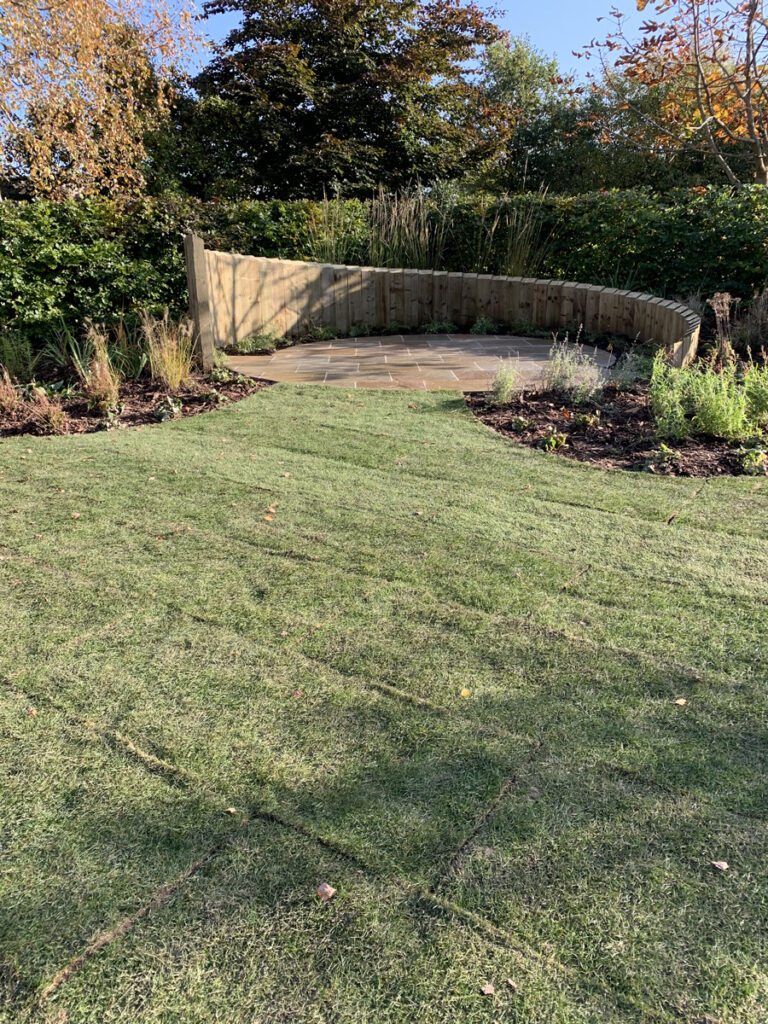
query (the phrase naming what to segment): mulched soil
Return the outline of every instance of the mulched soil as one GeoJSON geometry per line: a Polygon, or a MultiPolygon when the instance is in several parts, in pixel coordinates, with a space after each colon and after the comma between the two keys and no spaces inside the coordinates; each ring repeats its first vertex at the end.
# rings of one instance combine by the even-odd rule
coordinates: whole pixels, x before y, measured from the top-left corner
{"type": "MultiPolygon", "coordinates": [[[[213,382],[208,378],[200,376],[192,379],[188,386],[172,392],[158,386],[157,382],[145,380],[121,382],[120,399],[124,407],[112,429],[160,423],[158,409],[170,397],[181,405],[180,418],[204,413],[249,396],[267,384],[236,375],[226,382],[213,382]]],[[[65,432],[69,434],[86,433],[104,429],[104,422],[98,413],[89,412],[87,402],[82,396],[62,399],[61,405],[66,417],[65,432]]],[[[31,406],[26,402],[11,416],[0,413],[0,436],[39,435],[50,433],[35,420],[31,406]]]]}
{"type": "Polygon", "coordinates": [[[738,475],[742,472],[732,444],[716,440],[687,440],[666,442],[667,447],[679,453],[679,458],[667,459],[657,454],[661,448],[648,402],[648,385],[640,385],[624,392],[609,384],[600,402],[575,405],[548,391],[530,391],[522,393],[509,404],[501,407],[490,405],[488,393],[467,394],[467,403],[475,415],[490,427],[529,447],[540,448],[551,434],[565,434],[566,444],[553,450],[558,455],[610,469],[644,470],[660,474],[699,477],[738,475]]]}

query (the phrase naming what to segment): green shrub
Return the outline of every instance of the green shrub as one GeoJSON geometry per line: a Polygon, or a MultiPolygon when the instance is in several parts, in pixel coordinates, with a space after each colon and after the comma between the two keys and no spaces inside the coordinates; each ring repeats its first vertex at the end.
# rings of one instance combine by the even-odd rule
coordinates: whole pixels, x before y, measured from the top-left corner
{"type": "Polygon", "coordinates": [[[32,379],[36,361],[29,338],[16,331],[10,331],[5,333],[0,332],[0,366],[7,370],[9,375],[19,381],[26,382],[32,379]]]}
{"type": "Polygon", "coordinates": [[[684,369],[673,369],[664,355],[659,353],[654,362],[650,388],[650,401],[659,436],[677,440],[690,436],[714,437],[734,441],[758,436],[765,422],[768,371],[754,366],[743,373],[735,361],[722,366],[711,363],[698,363],[684,369]]]}
{"type": "Polygon", "coordinates": [[[473,335],[495,335],[498,330],[498,324],[491,318],[487,316],[479,316],[475,321],[470,330],[473,335]]]}
{"type": "Polygon", "coordinates": [[[604,380],[601,369],[597,365],[592,357],[587,354],[578,340],[570,344],[567,334],[562,341],[555,339],[549,353],[549,358],[544,371],[544,384],[546,389],[552,391],[565,399],[581,402],[589,401],[602,391],[604,380]]]}
{"type": "Polygon", "coordinates": [[[456,333],[458,329],[457,325],[451,321],[431,320],[420,327],[421,333],[435,335],[449,334],[456,333]]]}

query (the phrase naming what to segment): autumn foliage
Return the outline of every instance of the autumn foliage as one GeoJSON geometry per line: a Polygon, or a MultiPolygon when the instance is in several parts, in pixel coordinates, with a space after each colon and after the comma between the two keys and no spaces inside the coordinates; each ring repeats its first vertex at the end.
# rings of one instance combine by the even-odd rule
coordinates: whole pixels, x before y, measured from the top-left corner
{"type": "Polygon", "coordinates": [[[191,6],[182,0],[17,0],[0,0],[0,160],[6,175],[18,174],[26,178],[35,194],[58,198],[103,193],[126,195],[141,188],[145,133],[168,106],[170,94],[169,81],[196,43],[191,6]]]}
{"type": "Polygon", "coordinates": [[[762,0],[637,0],[637,9],[648,14],[638,39],[627,38],[622,15],[616,8],[611,13],[616,28],[602,41],[593,43],[587,50],[602,56],[605,83],[615,91],[625,93],[627,109],[634,109],[646,127],[654,129],[659,145],[701,147],[715,159],[731,184],[741,184],[747,166],[755,183],[768,184],[768,26],[762,0]],[[654,92],[660,103],[652,116],[638,109],[631,95],[639,89],[640,93],[654,92]]]}

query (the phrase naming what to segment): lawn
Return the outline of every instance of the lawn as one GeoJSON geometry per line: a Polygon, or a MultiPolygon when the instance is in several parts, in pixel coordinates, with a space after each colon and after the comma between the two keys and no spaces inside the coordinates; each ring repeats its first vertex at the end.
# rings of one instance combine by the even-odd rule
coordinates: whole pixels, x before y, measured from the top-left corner
{"type": "Polygon", "coordinates": [[[605,472],[517,445],[482,426],[452,393],[361,392],[281,384],[222,411],[156,427],[73,437],[0,441],[0,695],[0,986],[6,1022],[442,1024],[446,1022],[763,1024],[768,1018],[768,736],[768,485],[749,478],[697,480],[605,472]],[[326,903],[315,894],[322,881],[338,890],[326,903]]]}

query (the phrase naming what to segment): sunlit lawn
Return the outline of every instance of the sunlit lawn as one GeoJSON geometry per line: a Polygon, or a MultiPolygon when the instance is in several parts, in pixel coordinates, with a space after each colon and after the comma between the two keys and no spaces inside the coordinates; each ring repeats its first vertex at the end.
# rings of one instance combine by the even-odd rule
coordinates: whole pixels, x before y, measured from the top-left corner
{"type": "Polygon", "coordinates": [[[768,1019],[768,734],[768,487],[751,478],[707,481],[604,472],[519,447],[478,424],[452,393],[360,392],[280,385],[221,412],[138,431],[0,442],[0,721],[0,983],[7,1022],[332,1022],[381,1024],[635,1022],[762,1024],[768,1019]],[[315,894],[322,881],[338,890],[328,903],[315,894]]]}

